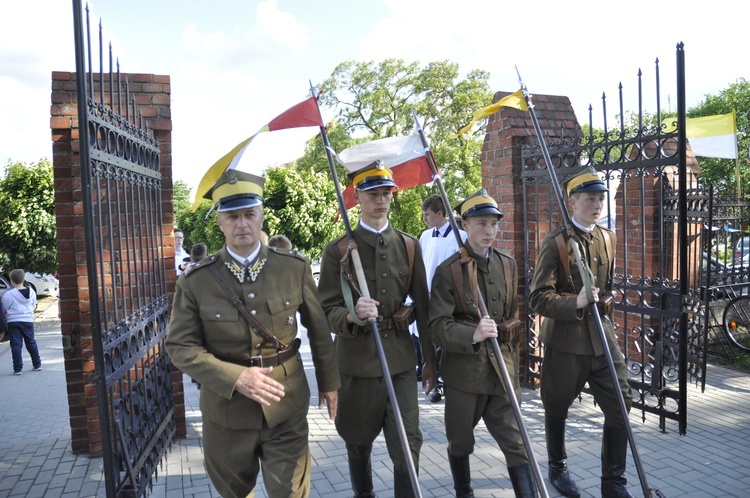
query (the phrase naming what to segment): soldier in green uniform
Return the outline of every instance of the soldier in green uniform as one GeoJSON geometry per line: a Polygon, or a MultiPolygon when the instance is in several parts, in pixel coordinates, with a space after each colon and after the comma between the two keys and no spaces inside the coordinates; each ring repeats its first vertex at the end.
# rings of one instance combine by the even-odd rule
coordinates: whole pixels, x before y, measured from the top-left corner
{"type": "Polygon", "coordinates": [[[335,418],[340,383],[330,331],[306,258],[295,251],[270,248],[259,241],[263,219],[263,178],[230,169],[221,177],[206,196],[216,202],[218,224],[226,239],[226,247],[188,268],[177,282],[166,344],[172,363],[202,385],[200,404],[203,420],[203,445],[207,471],[217,490],[225,497],[252,496],[261,464],[266,491],[271,498],[309,497],[311,462],[308,440],[307,416],[310,392],[298,350],[296,314],[307,329],[319,391],[320,408],[326,403],[330,418],[335,418]],[[236,298],[237,306],[230,299],[231,293],[236,298]]]}
{"type": "Polygon", "coordinates": [[[351,483],[356,497],[374,497],[370,456],[373,442],[382,429],[394,468],[394,492],[396,497],[413,497],[407,463],[404,457],[375,342],[367,319],[375,317],[414,463],[418,467],[422,436],[419,428],[415,349],[408,327],[398,327],[393,318],[409,294],[415,305],[414,313],[419,329],[425,363],[423,370],[423,385],[429,392],[435,385],[434,349],[427,330],[428,293],[424,267],[419,244],[412,236],[391,227],[388,218],[394,184],[391,171],[379,161],[349,175],[355,188],[354,197],[361,209],[359,223],[353,232],[371,298],[360,297],[348,282],[342,286],[340,261],[347,245],[345,238],[334,239],[324,250],[318,290],[323,308],[336,335],[335,344],[342,385],[339,394],[339,411],[336,420],[337,430],[346,443],[351,483]],[[354,293],[351,308],[345,303],[354,293]]]}
{"type": "Polygon", "coordinates": [[[445,424],[448,443],[448,457],[457,498],[473,497],[469,459],[474,450],[475,441],[473,432],[479,420],[483,419],[488,430],[503,451],[516,496],[537,496],[530,465],[508,393],[502,379],[490,338],[497,338],[505,364],[513,382],[513,394],[520,402],[521,394],[518,373],[517,345],[518,321],[508,319],[517,318],[517,265],[513,258],[492,247],[497,235],[501,214],[494,199],[481,189],[456,207],[463,219],[463,227],[468,236],[465,246],[473,262],[462,266],[459,253],[449,257],[436,269],[431,288],[430,325],[434,342],[443,349],[440,369],[446,391],[445,424]],[[478,304],[477,283],[487,307],[489,317],[481,317],[478,304]],[[516,324],[509,329],[504,327],[512,322],[516,324]]]}
{"type": "Polygon", "coordinates": [[[612,292],[616,241],[615,233],[597,225],[605,203],[607,186],[593,169],[588,169],[573,177],[566,185],[569,209],[576,236],[574,240],[567,240],[563,228],[552,232],[542,241],[532,285],[530,305],[542,317],[541,338],[544,344],[544,358],[541,380],[541,397],[545,410],[545,428],[550,482],[565,496],[578,497],[581,493],[568,472],[565,445],[565,425],[569,407],[588,381],[595,400],[605,415],[601,453],[602,467],[601,488],[603,497],[630,497],[625,476],[627,449],[627,434],[595,319],[591,312],[571,244],[576,243],[593,274],[594,299],[599,303],[605,333],[626,406],[629,411],[632,401],[624,358],[619,348],[613,325],[612,292]]]}

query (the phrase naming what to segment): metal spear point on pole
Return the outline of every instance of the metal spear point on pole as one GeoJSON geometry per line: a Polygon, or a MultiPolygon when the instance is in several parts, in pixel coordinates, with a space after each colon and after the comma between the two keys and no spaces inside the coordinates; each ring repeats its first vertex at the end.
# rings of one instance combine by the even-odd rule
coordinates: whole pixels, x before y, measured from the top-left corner
{"type": "MultiPolygon", "coordinates": [[[[489,339],[499,368],[500,377],[503,383],[514,413],[524,445],[529,462],[542,498],[548,498],[548,493],[539,467],[533,451],[527,429],[523,420],[520,406],[513,387],[513,383],[506,366],[497,339],[493,337],[489,339]]],[[[439,173],[422,128],[415,111],[412,109],[413,118],[430,166],[434,180],[437,186],[452,228],[461,257],[462,264],[470,258],[463,244],[454,213],[451,207],[439,173]]],[[[482,318],[490,318],[481,290],[477,282],[477,290],[478,302],[482,318]]]]}
{"type": "Polygon", "coordinates": [[[528,107],[537,138],[543,155],[554,191],[559,203],[565,226],[568,235],[571,240],[571,245],[578,268],[583,279],[583,283],[589,303],[590,311],[595,320],[615,391],[615,393],[627,433],[629,443],[642,489],[645,498],[651,498],[655,495],[664,498],[666,497],[659,489],[649,487],[636,444],[632,429],[630,424],[628,411],[622,393],[611,353],[609,349],[601,317],[593,295],[593,275],[587,263],[581,256],[572,223],[566,208],[561,188],[546,143],[543,138],[540,126],[535,111],[531,96],[523,82],[520,73],[516,67],[519,83],[528,107]]]}
{"type": "MultiPolygon", "coordinates": [[[[376,346],[390,403],[393,410],[400,441],[408,469],[411,484],[415,498],[422,498],[417,474],[407,437],[405,428],[399,407],[382,342],[378,329],[376,319],[371,317],[368,321],[376,346]]],[[[345,228],[353,266],[362,297],[370,298],[369,292],[358,249],[350,223],[345,203],[338,179],[338,175],[332,155],[325,127],[323,124],[320,129],[333,182],[336,190],[340,213],[345,228]]],[[[310,89],[312,97],[316,99],[317,106],[317,96],[313,86],[310,81],[310,89]]]]}

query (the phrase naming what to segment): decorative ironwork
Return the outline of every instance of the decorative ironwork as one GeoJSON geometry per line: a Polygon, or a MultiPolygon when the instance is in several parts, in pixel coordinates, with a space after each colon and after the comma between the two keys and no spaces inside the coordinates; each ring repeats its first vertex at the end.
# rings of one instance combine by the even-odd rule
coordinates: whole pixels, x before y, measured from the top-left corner
{"type": "Polygon", "coordinates": [[[111,45],[109,51],[109,72],[104,72],[101,24],[99,28],[99,71],[96,75],[92,68],[90,25],[86,8],[86,44],[80,0],[74,0],[81,167],[86,246],[98,401],[107,497],[145,496],[176,431],[170,374],[170,364],[165,347],[168,315],[166,272],[161,251],[163,247],[161,181],[158,142],[146,128],[130,94],[128,81],[122,84],[118,60],[116,75],[113,69],[111,45]],[[88,57],[84,57],[84,45],[88,50],[88,57]]]}

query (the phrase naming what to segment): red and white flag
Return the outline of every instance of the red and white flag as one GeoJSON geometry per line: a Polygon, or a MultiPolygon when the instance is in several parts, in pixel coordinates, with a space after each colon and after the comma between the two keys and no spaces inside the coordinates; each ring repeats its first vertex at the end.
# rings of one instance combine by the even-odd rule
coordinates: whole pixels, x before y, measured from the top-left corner
{"type": "MultiPolygon", "coordinates": [[[[426,151],[419,136],[415,135],[392,137],[367,142],[350,147],[340,152],[337,157],[340,163],[350,172],[355,172],[367,166],[375,161],[380,160],[392,171],[394,181],[400,190],[432,182],[434,178],[426,155],[426,151]]],[[[355,206],[353,185],[348,185],[343,193],[346,209],[350,209],[355,206]]]]}
{"type": "Polygon", "coordinates": [[[202,201],[203,197],[212,187],[225,171],[236,168],[244,152],[255,137],[261,133],[293,128],[313,126],[324,126],[315,99],[310,97],[285,111],[265,125],[253,135],[240,143],[211,166],[204,175],[196,191],[196,198],[191,208],[194,212],[202,201]]]}

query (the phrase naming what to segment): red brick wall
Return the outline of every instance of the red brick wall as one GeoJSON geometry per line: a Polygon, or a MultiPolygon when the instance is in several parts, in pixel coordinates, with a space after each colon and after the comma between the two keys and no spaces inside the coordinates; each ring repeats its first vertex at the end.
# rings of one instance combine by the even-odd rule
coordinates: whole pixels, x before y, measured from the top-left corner
{"type": "MultiPolygon", "coordinates": [[[[101,440],[96,389],[93,378],[95,368],[92,350],[90,303],[84,239],[83,199],[81,193],[81,170],[79,160],[78,112],[75,73],[52,72],[50,123],[53,151],[57,229],[58,270],[60,277],[62,335],[73,451],[101,454],[101,440]]],[[[143,123],[159,142],[162,183],[162,221],[165,244],[163,251],[167,268],[169,303],[174,291],[174,248],[172,234],[173,217],[172,194],[171,116],[170,99],[170,76],[143,74],[122,74],[122,82],[128,80],[130,93],[143,117],[143,123]]],[[[185,434],[184,403],[180,373],[174,373],[174,387],[179,436],[185,434]]],[[[109,104],[108,75],[105,75],[105,104],[109,104]]],[[[99,90],[99,77],[95,74],[95,85],[99,90]]],[[[122,99],[124,107],[124,88],[122,99]]]]}

